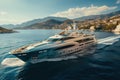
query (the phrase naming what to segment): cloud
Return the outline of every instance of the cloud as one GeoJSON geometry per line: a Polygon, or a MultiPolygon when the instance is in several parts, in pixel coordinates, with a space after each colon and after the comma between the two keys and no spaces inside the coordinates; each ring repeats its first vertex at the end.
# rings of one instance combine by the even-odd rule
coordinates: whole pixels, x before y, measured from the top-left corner
{"type": "Polygon", "coordinates": [[[120,4],[120,0],[117,0],[116,4],[120,4]]]}
{"type": "Polygon", "coordinates": [[[82,17],[83,16],[96,15],[103,13],[107,11],[113,10],[117,8],[116,6],[112,7],[109,7],[105,5],[99,7],[97,6],[92,5],[89,7],[85,7],[79,8],[81,7],[73,8],[69,8],[68,10],[60,12],[58,12],[50,16],[61,17],[65,17],[73,19],[74,18],[82,17]]]}
{"type": "Polygon", "coordinates": [[[6,15],[7,13],[8,12],[1,11],[0,14],[0,16],[6,15]]]}

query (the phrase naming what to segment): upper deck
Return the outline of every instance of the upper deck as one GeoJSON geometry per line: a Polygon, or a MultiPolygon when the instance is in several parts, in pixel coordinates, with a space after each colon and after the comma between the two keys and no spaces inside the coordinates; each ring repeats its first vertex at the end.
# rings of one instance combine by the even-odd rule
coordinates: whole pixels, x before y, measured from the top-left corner
{"type": "Polygon", "coordinates": [[[38,48],[42,49],[51,47],[53,45],[54,46],[59,44],[59,46],[62,45],[63,41],[64,43],[73,42],[77,40],[80,40],[88,38],[94,38],[94,35],[80,33],[76,32],[71,32],[73,33],[63,33],[65,34],[61,33],[60,34],[49,37],[47,40],[33,44],[32,44],[25,46],[22,47],[15,50],[11,51],[12,54],[21,53],[28,51],[35,48],[38,49],[38,48]]]}

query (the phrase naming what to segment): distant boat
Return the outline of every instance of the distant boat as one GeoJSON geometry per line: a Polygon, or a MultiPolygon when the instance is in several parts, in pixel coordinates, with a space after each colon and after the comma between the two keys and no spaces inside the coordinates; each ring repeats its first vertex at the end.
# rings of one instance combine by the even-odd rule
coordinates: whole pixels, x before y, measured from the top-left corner
{"type": "Polygon", "coordinates": [[[78,31],[77,28],[76,24],[75,23],[72,27],[74,28],[72,30],[68,30],[72,28],[69,27],[63,31],[56,35],[49,37],[48,39],[38,43],[27,45],[29,46],[24,46],[15,50],[11,51],[10,53],[14,55],[25,62],[36,63],[44,59],[49,59],[60,58],[73,55],[86,55],[85,51],[87,48],[90,53],[90,48],[95,47],[96,43],[96,39],[94,35],[90,34],[85,34],[78,31]]]}
{"type": "Polygon", "coordinates": [[[112,31],[116,34],[120,34],[120,24],[116,26],[115,30],[112,31]]]}

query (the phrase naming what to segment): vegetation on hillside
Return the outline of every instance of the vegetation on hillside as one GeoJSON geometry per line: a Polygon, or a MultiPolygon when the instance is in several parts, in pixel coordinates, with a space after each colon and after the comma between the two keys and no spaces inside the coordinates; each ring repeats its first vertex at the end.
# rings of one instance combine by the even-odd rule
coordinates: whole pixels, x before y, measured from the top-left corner
{"type": "Polygon", "coordinates": [[[11,33],[16,32],[10,29],[5,29],[7,28],[0,27],[0,33],[11,33]]]}

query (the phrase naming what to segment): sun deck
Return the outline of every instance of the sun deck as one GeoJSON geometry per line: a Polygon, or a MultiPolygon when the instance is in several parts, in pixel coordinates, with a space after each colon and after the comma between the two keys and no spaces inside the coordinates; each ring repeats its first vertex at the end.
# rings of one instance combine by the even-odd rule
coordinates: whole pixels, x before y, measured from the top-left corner
{"type": "Polygon", "coordinates": [[[29,44],[31,45],[21,47],[15,50],[11,51],[12,54],[19,53],[21,53],[27,50],[29,50],[43,44],[48,43],[44,41],[45,42],[34,43],[36,44],[29,44]]]}

